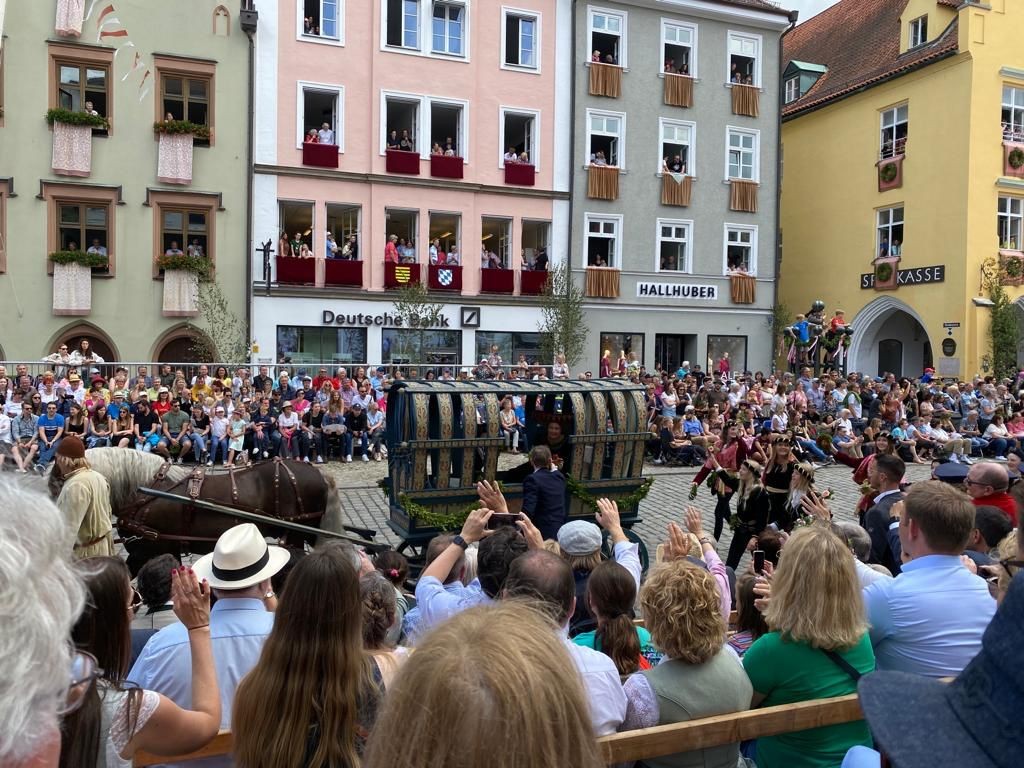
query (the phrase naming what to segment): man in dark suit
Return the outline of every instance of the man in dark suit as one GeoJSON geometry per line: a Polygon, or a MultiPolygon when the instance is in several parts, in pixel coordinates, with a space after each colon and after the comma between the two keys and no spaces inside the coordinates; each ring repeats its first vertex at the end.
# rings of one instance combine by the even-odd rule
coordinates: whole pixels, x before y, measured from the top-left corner
{"type": "Polygon", "coordinates": [[[541,445],[533,448],[530,454],[530,461],[533,471],[523,480],[523,499],[522,510],[539,530],[545,539],[556,539],[558,530],[566,521],[565,497],[566,493],[566,481],[561,472],[553,468],[551,451],[547,446],[541,445]]]}
{"type": "Polygon", "coordinates": [[[901,492],[900,485],[906,469],[903,460],[893,455],[879,455],[872,463],[868,472],[868,480],[872,488],[877,490],[873,505],[865,515],[864,526],[871,538],[871,551],[869,562],[884,565],[895,576],[901,572],[901,549],[898,536],[898,519],[893,521],[891,512],[894,505],[904,499],[905,494],[901,492]]]}

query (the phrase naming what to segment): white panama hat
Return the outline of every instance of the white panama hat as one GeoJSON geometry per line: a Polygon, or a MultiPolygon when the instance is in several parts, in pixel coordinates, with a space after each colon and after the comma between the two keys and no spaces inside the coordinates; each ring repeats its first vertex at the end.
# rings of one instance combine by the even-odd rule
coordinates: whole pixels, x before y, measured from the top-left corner
{"type": "Polygon", "coordinates": [[[193,564],[193,570],[199,580],[206,579],[211,587],[228,590],[241,590],[255,585],[277,573],[289,560],[290,554],[284,547],[268,546],[262,534],[253,523],[245,523],[229,529],[218,538],[214,552],[203,556],[193,564]]]}

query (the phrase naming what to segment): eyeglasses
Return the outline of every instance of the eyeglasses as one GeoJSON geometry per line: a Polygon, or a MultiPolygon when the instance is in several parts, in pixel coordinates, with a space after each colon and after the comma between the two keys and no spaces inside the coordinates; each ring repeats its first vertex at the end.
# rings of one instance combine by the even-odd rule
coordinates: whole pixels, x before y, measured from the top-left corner
{"type": "Polygon", "coordinates": [[[988,483],[972,480],[969,478],[965,478],[963,482],[965,486],[976,485],[981,486],[985,486],[989,485],[988,483]]]}
{"type": "Polygon", "coordinates": [[[132,587],[131,601],[129,605],[130,608],[135,614],[143,604],[143,598],[136,588],[132,587]]]}
{"type": "Polygon", "coordinates": [[[81,707],[88,692],[97,678],[103,675],[103,670],[98,667],[97,659],[90,653],[83,651],[77,651],[72,659],[70,668],[69,683],[65,693],[64,700],[58,707],[57,714],[63,716],[74,712],[81,707]]]}

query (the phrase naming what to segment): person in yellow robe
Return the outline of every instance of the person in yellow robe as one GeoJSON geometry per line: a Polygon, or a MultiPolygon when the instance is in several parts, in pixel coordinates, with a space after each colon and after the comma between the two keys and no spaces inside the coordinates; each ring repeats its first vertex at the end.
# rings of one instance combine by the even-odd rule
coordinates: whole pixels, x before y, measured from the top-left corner
{"type": "Polygon", "coordinates": [[[112,528],[109,485],[105,477],[91,468],[85,456],[85,447],[81,440],[74,435],[62,441],[55,458],[64,478],[64,485],[55,503],[64,515],[74,539],[73,558],[79,559],[90,557],[115,555],[112,528]]]}

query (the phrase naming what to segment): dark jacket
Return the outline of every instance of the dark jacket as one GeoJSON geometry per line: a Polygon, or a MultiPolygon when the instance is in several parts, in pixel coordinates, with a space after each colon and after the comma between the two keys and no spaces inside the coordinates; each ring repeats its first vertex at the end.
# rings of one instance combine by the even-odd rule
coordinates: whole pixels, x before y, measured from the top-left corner
{"type": "MultiPolygon", "coordinates": [[[[905,498],[905,493],[897,492],[886,496],[868,510],[865,516],[864,526],[871,539],[871,550],[869,562],[883,565],[895,576],[901,572],[901,549],[897,535],[891,535],[889,530],[891,509],[895,503],[905,498]]],[[[896,530],[891,533],[896,534],[896,530]]]]}
{"type": "Polygon", "coordinates": [[[526,477],[523,482],[523,497],[522,510],[539,530],[545,539],[556,539],[558,530],[566,521],[566,480],[560,471],[538,470],[526,477]]]}

